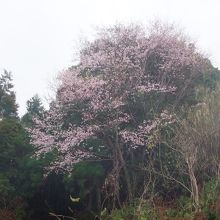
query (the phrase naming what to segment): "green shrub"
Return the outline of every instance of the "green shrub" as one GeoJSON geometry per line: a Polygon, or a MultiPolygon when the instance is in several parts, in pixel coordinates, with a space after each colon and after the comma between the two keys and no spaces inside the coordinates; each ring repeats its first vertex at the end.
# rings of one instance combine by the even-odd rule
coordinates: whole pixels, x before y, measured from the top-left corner
{"type": "Polygon", "coordinates": [[[114,210],[111,215],[111,219],[114,220],[159,220],[159,216],[157,211],[148,204],[146,203],[140,207],[136,204],[133,204],[131,205],[118,210],[114,210]]]}

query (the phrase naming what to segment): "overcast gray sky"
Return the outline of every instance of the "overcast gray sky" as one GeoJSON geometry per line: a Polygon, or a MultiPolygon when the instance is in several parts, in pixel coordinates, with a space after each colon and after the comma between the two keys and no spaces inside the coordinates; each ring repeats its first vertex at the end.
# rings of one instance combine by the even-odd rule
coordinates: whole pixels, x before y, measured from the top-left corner
{"type": "Polygon", "coordinates": [[[90,37],[95,27],[102,25],[109,25],[119,22],[125,23],[134,22],[140,22],[144,24],[155,18],[176,23],[185,28],[185,32],[198,42],[199,47],[209,56],[215,66],[220,67],[220,1],[218,0],[0,0],[0,73],[5,69],[12,71],[13,75],[20,116],[24,113],[26,108],[25,104],[28,99],[37,93],[44,99],[50,92],[49,84],[59,71],[73,64],[74,50],[77,41],[81,36],[90,37]]]}

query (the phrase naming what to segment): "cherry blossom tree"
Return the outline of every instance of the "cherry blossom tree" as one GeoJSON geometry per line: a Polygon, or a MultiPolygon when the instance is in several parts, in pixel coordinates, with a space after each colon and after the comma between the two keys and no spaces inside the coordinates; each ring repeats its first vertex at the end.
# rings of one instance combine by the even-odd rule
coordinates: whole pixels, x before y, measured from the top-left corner
{"type": "Polygon", "coordinates": [[[32,142],[36,147],[36,155],[38,156],[53,150],[58,151],[59,156],[56,162],[51,165],[50,170],[59,169],[69,170],[73,169],[73,164],[85,159],[92,158],[100,159],[107,158],[112,160],[112,170],[110,174],[114,181],[114,198],[117,199],[119,188],[119,176],[122,172],[126,180],[128,199],[132,198],[131,182],[126,164],[126,159],[125,155],[127,151],[134,151],[138,148],[147,148],[150,134],[155,130],[173,121],[172,116],[169,112],[169,106],[177,104],[187,96],[187,92],[193,88],[193,82],[209,70],[210,62],[199,53],[194,44],[172,26],[157,24],[151,29],[145,29],[138,25],[117,25],[113,27],[103,29],[99,32],[96,40],[84,44],[80,52],[80,63],[62,72],[59,77],[60,82],[57,91],[56,99],[52,102],[50,108],[41,119],[35,118],[35,127],[31,130],[32,142]],[[101,156],[102,149],[107,150],[107,154],[101,156]],[[161,97],[166,101],[166,105],[162,104],[161,97]],[[157,109],[152,112],[152,108],[157,109]]]}

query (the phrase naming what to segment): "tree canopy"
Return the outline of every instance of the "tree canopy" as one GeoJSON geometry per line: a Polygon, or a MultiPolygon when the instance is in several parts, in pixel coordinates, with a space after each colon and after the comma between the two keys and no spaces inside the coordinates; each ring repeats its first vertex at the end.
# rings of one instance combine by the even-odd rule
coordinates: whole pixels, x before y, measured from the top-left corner
{"type": "Polygon", "coordinates": [[[0,219],[6,219],[6,215],[13,219],[38,219],[47,220],[49,215],[58,219],[64,218],[79,219],[158,219],[163,211],[162,219],[174,219],[181,217],[188,220],[189,214],[197,219],[196,214],[208,214],[207,219],[215,219],[220,198],[220,154],[219,147],[220,133],[219,120],[220,112],[219,95],[220,71],[213,67],[209,59],[197,49],[196,44],[174,26],[157,22],[145,29],[142,25],[118,25],[98,30],[95,40],[82,43],[79,53],[79,62],[59,74],[55,98],[49,104],[49,110],[45,109],[39,96],[35,95],[27,101],[27,113],[22,117],[18,118],[16,99],[11,74],[5,70],[0,79],[0,219]],[[61,214],[71,215],[73,217],[65,217],[61,214]],[[161,210],[162,205],[165,211],[161,210]]]}
{"type": "Polygon", "coordinates": [[[32,132],[33,145],[38,146],[37,155],[56,148],[60,153],[60,159],[56,166],[64,168],[82,159],[93,156],[91,149],[95,146],[85,144],[88,140],[95,139],[100,143],[100,147],[104,146],[114,153],[117,147],[125,146],[129,149],[147,145],[149,133],[165,121],[172,121],[169,111],[169,104],[175,106],[195,90],[194,84],[197,80],[210,72],[211,64],[203,55],[199,53],[194,44],[171,26],[165,26],[156,24],[153,30],[146,31],[143,27],[136,25],[127,26],[119,25],[101,30],[95,42],[88,42],[80,52],[80,60],[79,64],[63,72],[59,77],[60,85],[57,90],[57,97],[50,109],[42,120],[35,119],[35,126],[32,132]],[[154,104],[151,103],[152,97],[155,97],[154,104]]]}

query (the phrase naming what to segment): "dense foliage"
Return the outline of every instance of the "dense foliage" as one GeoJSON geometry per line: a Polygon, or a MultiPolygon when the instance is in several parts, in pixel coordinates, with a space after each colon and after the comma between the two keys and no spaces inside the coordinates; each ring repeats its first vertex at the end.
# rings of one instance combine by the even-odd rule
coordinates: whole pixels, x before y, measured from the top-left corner
{"type": "Polygon", "coordinates": [[[218,219],[220,193],[219,189],[220,157],[219,145],[220,133],[219,70],[213,67],[210,61],[202,54],[191,40],[173,26],[156,23],[146,29],[138,25],[118,25],[100,30],[95,41],[83,43],[79,55],[79,63],[62,72],[59,76],[56,97],[50,104],[49,110],[45,110],[39,97],[36,95],[27,102],[27,112],[20,120],[17,116],[17,107],[10,75],[6,70],[0,79],[0,150],[0,195],[2,199],[0,206],[0,216],[11,215],[13,219],[68,219],[64,215],[79,219],[171,219],[193,217],[201,220],[201,215],[214,219],[218,219]]]}

